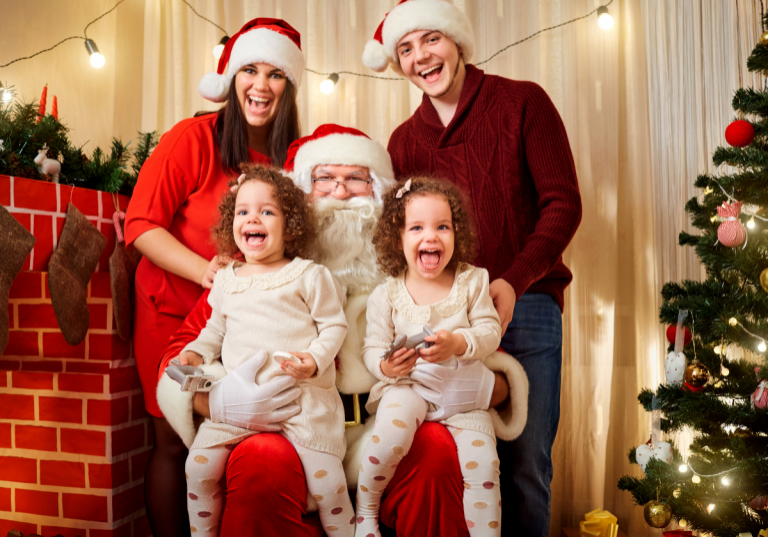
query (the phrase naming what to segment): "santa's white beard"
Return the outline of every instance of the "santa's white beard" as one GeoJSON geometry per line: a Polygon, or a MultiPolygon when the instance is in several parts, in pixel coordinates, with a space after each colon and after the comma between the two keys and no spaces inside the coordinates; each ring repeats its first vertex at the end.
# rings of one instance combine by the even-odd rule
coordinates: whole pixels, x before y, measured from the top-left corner
{"type": "Polygon", "coordinates": [[[381,207],[371,198],[352,198],[348,200],[339,200],[332,198],[321,198],[314,203],[318,218],[318,237],[314,245],[310,256],[312,260],[327,267],[344,289],[346,297],[361,293],[369,293],[383,280],[383,276],[378,269],[376,263],[376,254],[372,241],[375,226],[381,214],[381,207]]]}

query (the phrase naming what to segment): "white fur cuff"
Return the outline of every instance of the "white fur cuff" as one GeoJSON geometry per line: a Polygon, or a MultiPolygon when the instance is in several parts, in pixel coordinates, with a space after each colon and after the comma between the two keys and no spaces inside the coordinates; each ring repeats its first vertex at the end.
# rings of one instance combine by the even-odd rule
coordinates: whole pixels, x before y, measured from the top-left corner
{"type": "Polygon", "coordinates": [[[505,353],[496,351],[483,362],[490,370],[504,374],[508,381],[510,392],[510,401],[506,408],[499,412],[491,407],[490,411],[496,434],[499,439],[508,441],[513,440],[520,436],[527,422],[529,385],[525,371],[519,362],[511,356],[505,353]]]}

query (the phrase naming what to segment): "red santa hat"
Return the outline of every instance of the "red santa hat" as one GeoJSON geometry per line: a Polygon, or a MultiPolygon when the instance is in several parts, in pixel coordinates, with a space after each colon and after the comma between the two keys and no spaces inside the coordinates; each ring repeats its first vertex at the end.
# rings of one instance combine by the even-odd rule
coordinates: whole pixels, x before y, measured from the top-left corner
{"type": "Polygon", "coordinates": [[[434,30],[442,33],[454,41],[462,49],[464,61],[468,63],[473,59],[475,47],[474,32],[468,19],[462,11],[453,5],[443,0],[401,0],[398,5],[387,14],[377,29],[373,39],[366,44],[362,59],[367,67],[377,72],[383,72],[389,63],[395,71],[402,74],[396,52],[397,43],[410,32],[418,30],[434,30]]]}
{"type": "Polygon", "coordinates": [[[310,135],[294,141],[289,148],[284,168],[298,186],[308,193],[312,190],[311,173],[317,165],[339,165],[367,167],[373,180],[372,185],[375,199],[380,202],[384,193],[395,184],[393,168],[389,154],[383,146],[357,129],[344,127],[334,124],[325,124],[320,126],[310,135]]]}
{"type": "Polygon", "coordinates": [[[241,67],[253,63],[266,63],[281,69],[296,87],[300,86],[305,65],[305,59],[301,50],[300,33],[282,19],[256,18],[244,25],[239,32],[228,40],[220,57],[216,72],[206,73],[198,85],[198,92],[205,98],[214,102],[222,102],[226,100],[232,79],[241,67]]]}

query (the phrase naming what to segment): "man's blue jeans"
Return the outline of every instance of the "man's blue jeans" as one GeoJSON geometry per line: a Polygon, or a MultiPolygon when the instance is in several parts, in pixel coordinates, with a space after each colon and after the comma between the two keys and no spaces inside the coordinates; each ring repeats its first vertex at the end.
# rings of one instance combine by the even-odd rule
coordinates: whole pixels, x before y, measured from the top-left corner
{"type": "Polygon", "coordinates": [[[559,423],[562,351],[562,313],[552,297],[546,294],[524,294],[515,304],[514,315],[502,340],[501,347],[520,362],[527,374],[529,383],[528,416],[526,427],[520,437],[512,442],[498,441],[497,446],[500,462],[500,482],[502,501],[502,534],[524,537],[547,537],[549,530],[551,491],[550,487],[553,471],[551,451],[559,423]]]}

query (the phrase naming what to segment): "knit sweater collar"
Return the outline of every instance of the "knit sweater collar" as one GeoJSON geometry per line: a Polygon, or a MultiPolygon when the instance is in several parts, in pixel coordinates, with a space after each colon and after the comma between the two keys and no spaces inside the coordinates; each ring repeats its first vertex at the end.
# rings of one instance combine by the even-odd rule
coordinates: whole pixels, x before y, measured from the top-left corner
{"type": "Polygon", "coordinates": [[[466,75],[459,102],[454,116],[447,127],[443,126],[437,111],[426,93],[423,94],[422,103],[419,109],[419,113],[422,120],[429,125],[436,128],[449,130],[455,125],[468,109],[474,100],[481,87],[485,75],[483,71],[472,65],[466,65],[466,75]]]}

